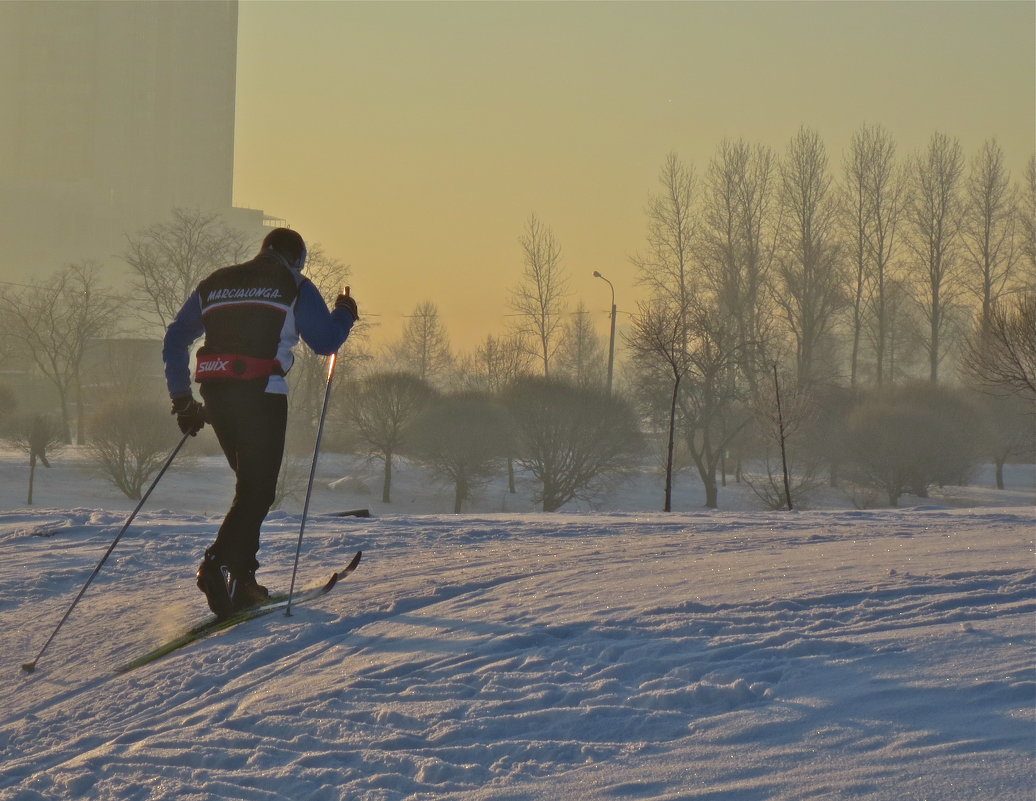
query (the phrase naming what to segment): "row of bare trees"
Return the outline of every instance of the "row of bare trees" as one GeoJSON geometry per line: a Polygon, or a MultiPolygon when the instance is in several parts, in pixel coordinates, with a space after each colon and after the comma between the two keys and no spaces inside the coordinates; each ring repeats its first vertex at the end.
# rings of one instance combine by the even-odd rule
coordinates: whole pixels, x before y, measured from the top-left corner
{"type": "Polygon", "coordinates": [[[996,140],[988,140],[966,166],[959,142],[937,132],[921,152],[898,160],[893,136],[880,126],[863,126],[853,135],[837,182],[819,134],[804,127],[792,138],[781,158],[770,148],[735,139],[722,142],[701,179],[673,153],[660,170],[660,188],[648,206],[647,250],[635,258],[641,281],[652,293],[651,303],[667,303],[685,316],[694,300],[704,298],[732,322],[744,379],[754,388],[754,375],[777,357],[792,364],[800,386],[846,378],[851,387],[863,383],[881,386],[910,376],[915,352],[923,352],[927,378],[935,384],[947,355],[960,346],[974,316],[979,328],[987,325],[994,307],[1014,292],[1031,291],[1036,283],[1032,225],[1036,191],[1036,160],[1031,160],[1022,186],[1013,185],[996,140]]]}
{"type": "Polygon", "coordinates": [[[700,180],[694,169],[670,153],[659,172],[659,189],[648,204],[646,248],[633,259],[650,297],[638,305],[627,334],[639,404],[665,441],[666,481],[664,508],[670,508],[674,451],[683,444],[706,489],[706,504],[713,507],[728,455],[758,421],[768,373],[780,362],[797,393],[816,394],[831,385],[886,388],[920,373],[915,355],[923,353],[925,378],[935,386],[950,350],[967,346],[972,376],[983,366],[988,383],[1011,384],[1011,379],[991,374],[990,362],[1005,366],[1021,390],[1034,367],[1030,352],[1036,335],[1024,300],[1009,314],[1011,297],[1032,298],[1036,289],[1032,218],[1036,207],[1036,158],[1030,161],[1024,186],[1012,186],[1000,147],[990,139],[966,166],[958,142],[937,132],[923,150],[900,161],[892,135],[881,127],[864,125],[853,135],[839,177],[833,174],[821,137],[802,127],[779,157],[771,148],[738,140],[722,141],[700,180]]]}

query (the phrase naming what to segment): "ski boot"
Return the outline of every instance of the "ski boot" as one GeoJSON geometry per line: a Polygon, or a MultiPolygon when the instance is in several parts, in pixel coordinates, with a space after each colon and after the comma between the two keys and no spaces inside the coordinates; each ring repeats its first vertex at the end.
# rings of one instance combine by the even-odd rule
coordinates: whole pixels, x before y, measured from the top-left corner
{"type": "Polygon", "coordinates": [[[206,596],[209,609],[219,618],[225,618],[230,616],[234,610],[232,591],[230,586],[232,580],[229,568],[220,562],[216,555],[206,550],[205,557],[199,567],[196,576],[196,582],[198,587],[206,596]]]}

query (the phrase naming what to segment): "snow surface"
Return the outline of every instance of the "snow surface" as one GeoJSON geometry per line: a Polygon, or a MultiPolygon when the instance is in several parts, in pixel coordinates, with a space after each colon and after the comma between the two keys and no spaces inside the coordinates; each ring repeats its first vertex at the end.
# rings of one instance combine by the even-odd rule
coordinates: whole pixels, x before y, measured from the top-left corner
{"type": "MultiPolygon", "coordinates": [[[[30,676],[18,667],[35,656],[135,505],[93,476],[73,452],[39,475],[35,507],[24,506],[25,465],[12,453],[0,453],[0,698],[0,800],[54,799],[322,801],[326,799],[665,800],[891,799],[1031,801],[1036,783],[1036,720],[1033,467],[1013,468],[1008,491],[955,486],[910,508],[857,510],[836,499],[807,512],[765,512],[743,487],[723,488],[720,511],[703,510],[691,478],[680,477],[678,512],[661,514],[658,476],[630,479],[602,501],[553,514],[536,513],[525,480],[517,497],[494,485],[479,495],[472,514],[448,515],[449,490],[422,488],[417,471],[401,467],[394,506],[379,505],[378,466],[332,455],[323,461],[301,559],[300,584],[318,583],[360,548],[366,554],[357,572],[324,599],[238,627],[124,675],[113,669],[172,636],[205,612],[192,572],[220,520],[231,487],[227,469],[214,457],[186,459],[168,474],[30,676]],[[331,518],[327,512],[367,506],[375,517],[331,518]]],[[[290,505],[265,525],[260,579],[276,590],[287,588],[299,525],[298,509],[290,505]]]]}

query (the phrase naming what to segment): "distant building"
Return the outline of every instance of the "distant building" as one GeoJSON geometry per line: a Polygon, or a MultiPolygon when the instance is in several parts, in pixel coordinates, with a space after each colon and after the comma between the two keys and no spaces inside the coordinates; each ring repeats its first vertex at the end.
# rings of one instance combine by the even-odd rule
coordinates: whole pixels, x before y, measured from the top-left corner
{"type": "Polygon", "coordinates": [[[229,223],[261,236],[263,212],[232,207],[238,7],[236,0],[137,2],[100,1],[60,2],[0,2],[0,242],[0,280],[16,281],[49,273],[65,264],[87,258],[110,264],[125,247],[125,236],[166,218],[175,206],[222,213],[229,223]]]}

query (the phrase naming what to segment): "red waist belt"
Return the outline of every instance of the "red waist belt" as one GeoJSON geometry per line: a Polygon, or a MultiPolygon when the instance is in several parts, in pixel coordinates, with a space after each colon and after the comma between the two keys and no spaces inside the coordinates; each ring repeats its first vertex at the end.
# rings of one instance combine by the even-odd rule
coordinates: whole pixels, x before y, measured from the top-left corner
{"type": "Polygon", "coordinates": [[[248,380],[284,374],[283,369],[277,359],[269,359],[230,354],[206,354],[198,356],[195,377],[196,381],[211,379],[227,379],[248,380]]]}

